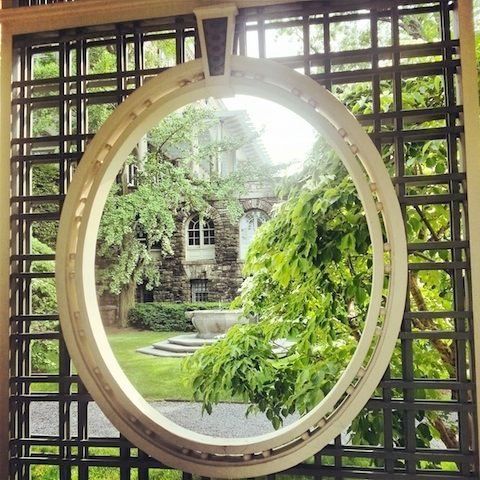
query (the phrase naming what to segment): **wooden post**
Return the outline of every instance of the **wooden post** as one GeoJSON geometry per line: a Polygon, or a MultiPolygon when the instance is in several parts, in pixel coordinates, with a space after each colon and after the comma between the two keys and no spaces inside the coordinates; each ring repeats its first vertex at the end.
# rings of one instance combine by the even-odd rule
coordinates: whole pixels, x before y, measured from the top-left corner
{"type": "Polygon", "coordinates": [[[0,24],[0,478],[9,479],[9,347],[10,287],[9,283],[10,263],[10,169],[11,91],[12,53],[12,38],[10,33],[4,26],[0,24]]]}
{"type": "MultiPolygon", "coordinates": [[[[466,172],[466,180],[468,200],[468,222],[470,253],[472,301],[470,307],[473,312],[474,338],[474,353],[477,409],[480,396],[480,155],[480,111],[478,99],[478,84],[472,0],[460,0],[458,4],[458,30],[460,42],[460,51],[461,67],[459,87],[463,109],[464,140],[463,145],[463,159],[466,172]]],[[[480,417],[477,413],[477,439],[480,438],[480,417]]],[[[477,456],[479,453],[477,444],[477,456]]]]}

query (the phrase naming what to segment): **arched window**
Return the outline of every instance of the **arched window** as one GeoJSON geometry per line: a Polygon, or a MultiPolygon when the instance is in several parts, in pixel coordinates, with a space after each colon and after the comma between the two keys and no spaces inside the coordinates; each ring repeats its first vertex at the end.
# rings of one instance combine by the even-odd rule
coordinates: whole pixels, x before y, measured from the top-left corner
{"type": "Polygon", "coordinates": [[[215,230],[213,221],[210,219],[202,219],[199,215],[195,215],[187,222],[186,241],[186,260],[209,260],[215,258],[215,252],[214,248],[215,242],[215,230]]]}
{"type": "Polygon", "coordinates": [[[253,209],[246,212],[245,213],[240,220],[240,259],[243,260],[245,259],[249,246],[253,239],[256,230],[259,227],[269,219],[267,213],[262,210],[258,209],[253,209]]]}

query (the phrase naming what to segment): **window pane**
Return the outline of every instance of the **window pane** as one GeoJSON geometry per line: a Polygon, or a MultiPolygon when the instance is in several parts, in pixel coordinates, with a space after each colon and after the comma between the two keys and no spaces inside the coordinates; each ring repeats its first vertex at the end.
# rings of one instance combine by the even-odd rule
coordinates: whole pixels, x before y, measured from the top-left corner
{"type": "Polygon", "coordinates": [[[204,223],[204,245],[214,245],[215,243],[215,234],[213,221],[209,220],[204,223]]]}
{"type": "Polygon", "coordinates": [[[201,302],[208,301],[208,279],[195,279],[191,281],[192,302],[201,302]]]}
{"type": "Polygon", "coordinates": [[[249,247],[254,237],[255,232],[257,229],[259,227],[269,219],[268,215],[264,211],[257,209],[253,210],[248,210],[240,220],[240,259],[245,259],[249,247]]]}
{"type": "Polygon", "coordinates": [[[200,217],[196,216],[190,220],[188,230],[188,245],[191,246],[199,246],[200,244],[200,225],[199,218],[200,217]]]}

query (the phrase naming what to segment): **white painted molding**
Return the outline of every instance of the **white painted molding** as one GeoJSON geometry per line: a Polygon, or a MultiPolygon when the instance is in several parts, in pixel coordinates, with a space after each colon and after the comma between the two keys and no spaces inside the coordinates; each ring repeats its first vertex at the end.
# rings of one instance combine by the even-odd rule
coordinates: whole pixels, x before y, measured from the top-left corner
{"type": "Polygon", "coordinates": [[[60,318],[66,343],[83,382],[108,418],[134,445],[168,465],[204,476],[227,478],[253,477],[283,470],[293,466],[317,452],[346,428],[371,397],[389,364],[397,339],[403,315],[407,288],[407,251],[404,224],[394,188],[378,151],[353,115],[328,91],[309,78],[272,61],[231,56],[231,75],[228,84],[209,86],[205,78],[205,64],[199,60],[175,67],[159,75],[133,93],[114,112],[88,146],[71,184],[62,212],[57,244],[56,277],[60,318]],[[294,423],[274,433],[242,439],[216,438],[192,432],[173,423],[150,406],[129,381],[113,354],[103,327],[95,293],[95,249],[99,224],[108,193],[125,159],[141,137],[167,115],[184,105],[209,96],[222,97],[231,93],[253,95],[274,101],[295,112],[313,125],[330,143],[344,163],[355,184],[366,215],[373,248],[373,281],[370,304],[363,332],[350,363],[333,389],[314,409],[294,423]]]}

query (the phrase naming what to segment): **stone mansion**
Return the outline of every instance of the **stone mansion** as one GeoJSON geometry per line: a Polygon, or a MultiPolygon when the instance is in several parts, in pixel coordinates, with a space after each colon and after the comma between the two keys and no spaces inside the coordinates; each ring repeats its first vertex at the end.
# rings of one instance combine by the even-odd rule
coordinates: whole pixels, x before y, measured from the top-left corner
{"type": "MultiPolygon", "coordinates": [[[[137,300],[141,302],[161,301],[180,302],[197,302],[204,301],[221,302],[230,301],[237,296],[242,282],[242,268],[249,245],[257,228],[269,218],[273,206],[277,201],[272,187],[251,180],[239,200],[244,212],[237,224],[232,224],[227,214],[225,206],[217,202],[212,202],[212,212],[207,220],[196,214],[178,220],[178,227],[172,239],[173,254],[161,260],[161,285],[152,291],[139,287],[137,300]]],[[[259,136],[238,149],[219,155],[217,168],[219,172],[230,173],[247,159],[264,164],[270,163],[270,158],[259,136]]],[[[254,129],[247,112],[243,110],[227,110],[221,101],[215,101],[218,106],[218,127],[221,135],[249,137],[254,129]]],[[[211,135],[219,135],[218,131],[211,135]]]]}

